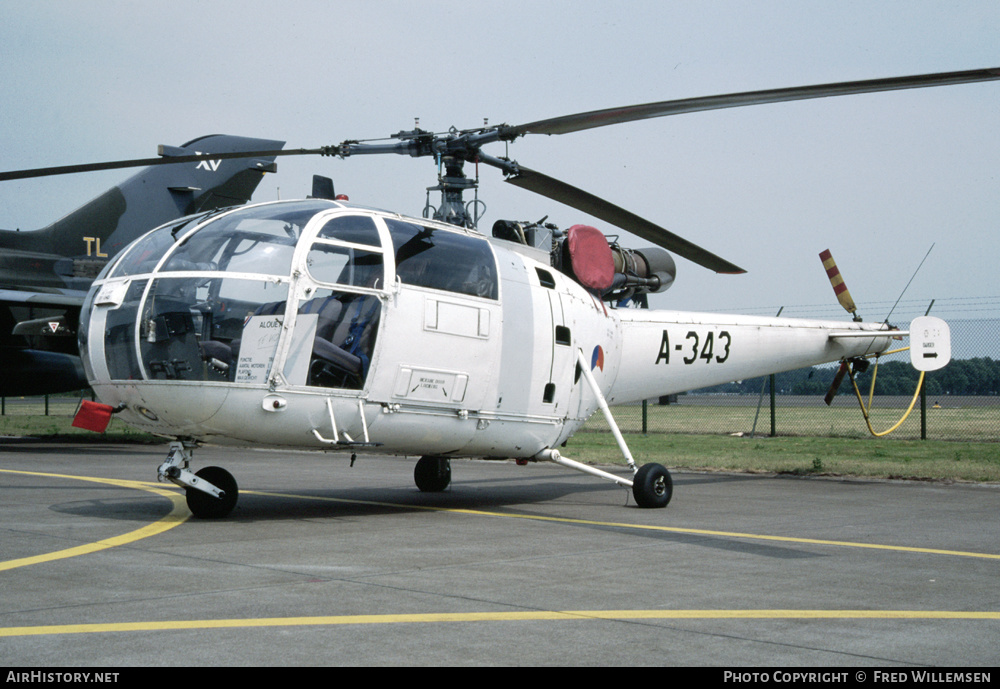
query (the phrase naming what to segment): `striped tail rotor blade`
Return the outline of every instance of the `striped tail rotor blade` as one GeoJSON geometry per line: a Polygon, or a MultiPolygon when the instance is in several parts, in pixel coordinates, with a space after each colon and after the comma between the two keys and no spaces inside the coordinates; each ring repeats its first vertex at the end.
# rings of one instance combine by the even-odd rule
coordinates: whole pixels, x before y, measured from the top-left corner
{"type": "Polygon", "coordinates": [[[824,398],[826,405],[830,406],[837,393],[842,382],[848,371],[848,365],[846,362],[842,362],[839,369],[832,382],[824,398]]]}
{"type": "Polygon", "coordinates": [[[831,252],[827,249],[819,254],[838,300],[843,307],[857,319],[856,306],[833,258],[831,252]]]}

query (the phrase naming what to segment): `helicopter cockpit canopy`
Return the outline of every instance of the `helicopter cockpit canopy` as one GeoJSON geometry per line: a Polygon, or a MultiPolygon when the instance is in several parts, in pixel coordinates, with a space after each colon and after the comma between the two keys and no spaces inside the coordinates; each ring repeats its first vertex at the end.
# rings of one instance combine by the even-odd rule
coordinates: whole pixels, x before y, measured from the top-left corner
{"type": "Polygon", "coordinates": [[[263,204],[187,217],[155,229],[120,254],[96,280],[81,316],[80,343],[89,379],[110,382],[135,380],[186,381],[363,389],[375,352],[386,301],[402,284],[493,300],[498,299],[497,264],[486,239],[473,232],[441,227],[323,199],[263,204]]]}

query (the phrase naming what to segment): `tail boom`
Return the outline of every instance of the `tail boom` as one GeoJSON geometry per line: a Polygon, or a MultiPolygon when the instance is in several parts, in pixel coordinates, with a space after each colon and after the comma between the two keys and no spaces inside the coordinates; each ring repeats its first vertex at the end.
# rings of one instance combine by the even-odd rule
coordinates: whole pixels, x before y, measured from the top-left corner
{"type": "Polygon", "coordinates": [[[621,359],[617,375],[607,396],[610,402],[621,404],[689,390],[881,352],[890,348],[893,338],[887,325],[815,320],[690,313],[669,311],[619,310],[622,339],[621,359]],[[842,337],[845,332],[859,335],[854,337],[842,337]]]}

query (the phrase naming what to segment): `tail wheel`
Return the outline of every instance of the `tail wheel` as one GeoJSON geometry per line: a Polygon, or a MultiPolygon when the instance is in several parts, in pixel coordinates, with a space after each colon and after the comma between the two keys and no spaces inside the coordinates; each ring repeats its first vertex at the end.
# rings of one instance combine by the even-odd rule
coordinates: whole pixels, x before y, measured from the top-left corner
{"type": "Polygon", "coordinates": [[[670,502],[672,495],[672,478],[668,470],[660,464],[650,463],[640,467],[633,479],[633,495],[639,507],[646,508],[664,508],[670,502]]]}
{"type": "Polygon", "coordinates": [[[210,466],[200,470],[194,474],[223,491],[223,496],[219,498],[194,488],[186,488],[186,498],[188,506],[194,516],[205,519],[217,519],[226,517],[232,512],[238,499],[238,488],[235,478],[223,468],[210,466]]]}

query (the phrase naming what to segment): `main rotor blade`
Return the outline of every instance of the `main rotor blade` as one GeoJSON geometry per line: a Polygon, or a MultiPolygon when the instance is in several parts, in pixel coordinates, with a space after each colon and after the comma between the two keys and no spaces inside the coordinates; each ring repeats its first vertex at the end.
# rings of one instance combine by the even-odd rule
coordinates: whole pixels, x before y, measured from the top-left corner
{"type": "Polygon", "coordinates": [[[506,131],[515,136],[531,133],[542,134],[563,134],[603,126],[671,115],[743,106],[884,91],[980,82],[1000,79],[1000,67],[962,71],[795,87],[691,98],[599,110],[557,117],[509,127],[506,131]]]}
{"type": "Polygon", "coordinates": [[[331,148],[320,148],[318,149],[300,149],[253,151],[222,153],[209,153],[194,155],[160,157],[52,167],[0,172],[0,181],[5,181],[29,178],[137,167],[196,162],[207,160],[234,159],[298,155],[330,155],[331,148]]]}
{"type": "Polygon", "coordinates": [[[542,195],[591,215],[636,235],[711,270],[721,273],[737,274],[747,272],[741,268],[659,226],[590,193],[548,176],[521,166],[517,174],[506,179],[511,184],[542,195]]]}

